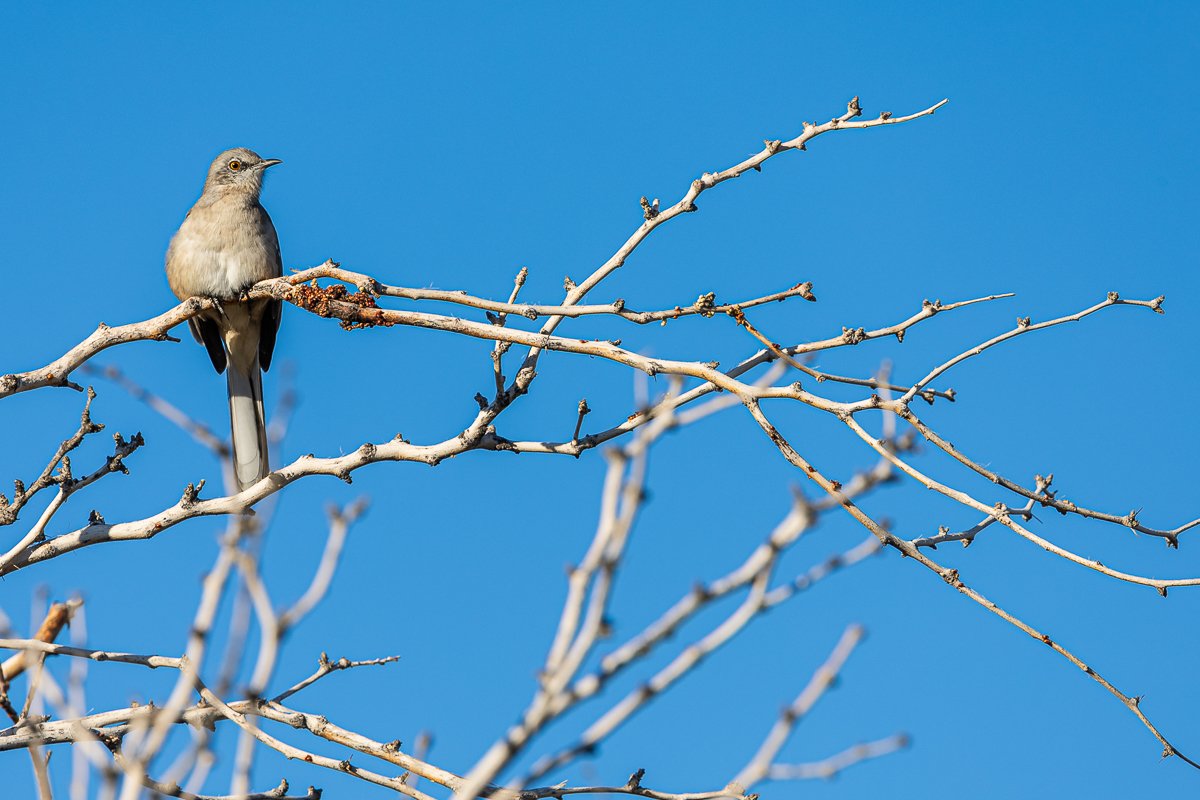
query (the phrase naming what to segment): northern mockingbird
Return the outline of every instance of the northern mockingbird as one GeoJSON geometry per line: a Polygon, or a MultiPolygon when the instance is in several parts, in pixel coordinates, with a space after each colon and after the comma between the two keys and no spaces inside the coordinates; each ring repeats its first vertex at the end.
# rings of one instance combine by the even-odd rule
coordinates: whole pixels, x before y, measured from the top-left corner
{"type": "Polygon", "coordinates": [[[207,310],[189,320],[189,327],[196,340],[204,345],[217,372],[227,371],[234,475],[239,492],[266,476],[269,470],[263,407],[261,372],[269,368],[281,316],[281,300],[243,300],[244,292],[254,283],[283,274],[277,235],[271,219],[259,201],[264,171],[280,160],[264,159],[249,149],[237,148],[220,153],[210,166],[202,193],[171,240],[166,257],[166,272],[171,289],[180,300],[196,296],[216,298],[217,309],[207,310]]]}

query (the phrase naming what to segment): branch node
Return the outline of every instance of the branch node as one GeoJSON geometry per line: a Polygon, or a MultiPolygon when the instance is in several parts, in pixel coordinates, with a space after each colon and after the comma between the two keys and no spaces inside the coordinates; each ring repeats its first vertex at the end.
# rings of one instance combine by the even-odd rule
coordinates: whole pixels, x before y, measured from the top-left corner
{"type": "Polygon", "coordinates": [[[200,493],[205,485],[206,481],[202,479],[197,483],[193,483],[189,482],[185,488],[179,505],[184,509],[190,509],[198,502],[200,493]]]}

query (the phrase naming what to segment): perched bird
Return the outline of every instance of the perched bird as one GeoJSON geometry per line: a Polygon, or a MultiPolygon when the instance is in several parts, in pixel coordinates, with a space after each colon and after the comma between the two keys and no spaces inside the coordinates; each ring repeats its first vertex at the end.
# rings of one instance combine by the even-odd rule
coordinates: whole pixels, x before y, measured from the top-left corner
{"type": "Polygon", "coordinates": [[[244,300],[244,292],[256,282],[282,275],[282,264],[277,235],[271,219],[259,201],[265,169],[282,162],[276,159],[264,159],[249,149],[237,148],[222,152],[210,165],[202,193],[171,240],[166,256],[166,271],[170,288],[180,300],[196,296],[216,298],[218,306],[188,320],[194,338],[204,345],[217,372],[226,371],[231,424],[233,471],[239,492],[270,473],[263,409],[262,371],[269,369],[281,316],[281,300],[244,300]]]}

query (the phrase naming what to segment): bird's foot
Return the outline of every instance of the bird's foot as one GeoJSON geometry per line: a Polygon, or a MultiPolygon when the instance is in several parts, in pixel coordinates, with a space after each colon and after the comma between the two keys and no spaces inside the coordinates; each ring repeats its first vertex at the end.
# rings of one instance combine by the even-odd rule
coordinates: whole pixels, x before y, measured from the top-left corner
{"type": "Polygon", "coordinates": [[[223,306],[221,298],[214,296],[209,298],[212,302],[215,309],[220,317],[227,322],[229,321],[228,317],[223,306]]]}

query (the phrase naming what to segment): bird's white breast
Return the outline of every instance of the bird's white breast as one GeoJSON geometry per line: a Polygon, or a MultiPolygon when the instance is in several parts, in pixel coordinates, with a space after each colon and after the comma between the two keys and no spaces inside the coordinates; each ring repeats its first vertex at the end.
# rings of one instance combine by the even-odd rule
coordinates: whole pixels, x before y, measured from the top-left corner
{"type": "Polygon", "coordinates": [[[167,257],[168,278],[172,289],[180,299],[192,296],[209,296],[233,299],[253,283],[280,275],[277,240],[269,219],[252,207],[240,204],[218,202],[212,205],[194,208],[171,241],[167,257]]]}

